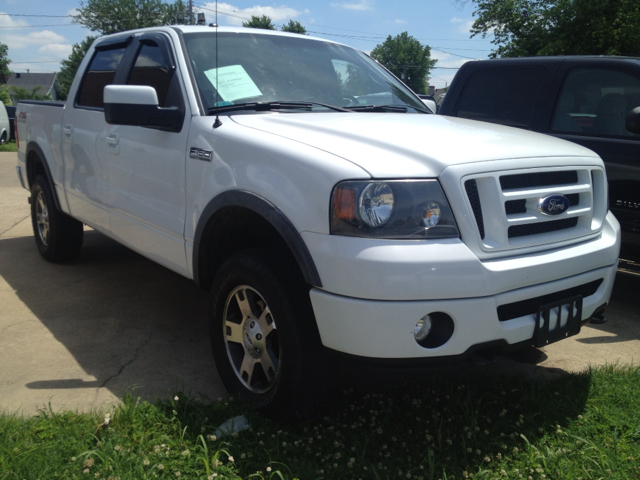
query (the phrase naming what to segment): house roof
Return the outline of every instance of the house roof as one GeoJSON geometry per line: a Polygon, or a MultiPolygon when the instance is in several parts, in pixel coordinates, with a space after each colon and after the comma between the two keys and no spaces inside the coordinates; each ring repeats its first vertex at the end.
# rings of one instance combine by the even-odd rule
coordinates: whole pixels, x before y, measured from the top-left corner
{"type": "Polygon", "coordinates": [[[30,91],[37,87],[41,87],[37,93],[42,95],[46,94],[54,88],[57,77],[57,73],[14,73],[6,80],[6,85],[24,88],[30,91]]]}

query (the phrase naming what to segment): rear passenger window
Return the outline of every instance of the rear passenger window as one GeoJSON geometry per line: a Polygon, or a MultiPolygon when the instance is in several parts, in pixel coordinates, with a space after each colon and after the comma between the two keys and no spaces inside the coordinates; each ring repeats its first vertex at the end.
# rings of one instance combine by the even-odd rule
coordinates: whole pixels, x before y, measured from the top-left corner
{"type": "Polygon", "coordinates": [[[640,138],[640,135],[628,132],[625,127],[626,116],[634,108],[640,106],[640,79],[632,75],[615,70],[591,68],[576,68],[569,72],[557,102],[551,124],[552,131],[601,136],[626,136],[640,138]]]}
{"type": "Polygon", "coordinates": [[[108,50],[101,50],[96,52],[85,74],[77,99],[77,106],[104,108],[103,97],[103,91],[105,86],[113,83],[117,69],[124,53],[125,47],[108,50]]]}
{"type": "Polygon", "coordinates": [[[518,127],[530,128],[534,109],[539,100],[546,71],[541,67],[525,67],[519,68],[505,67],[481,70],[473,74],[466,83],[458,103],[456,116],[471,119],[518,127]]]}

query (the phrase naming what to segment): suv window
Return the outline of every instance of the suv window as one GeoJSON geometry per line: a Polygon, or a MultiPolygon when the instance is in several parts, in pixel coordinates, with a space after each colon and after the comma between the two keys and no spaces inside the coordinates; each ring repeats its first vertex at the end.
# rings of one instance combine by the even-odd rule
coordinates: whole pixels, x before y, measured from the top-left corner
{"type": "Polygon", "coordinates": [[[103,95],[104,87],[112,83],[126,47],[122,47],[108,50],[100,50],[96,52],[86,72],[77,97],[77,105],[87,107],[104,108],[103,95]]]}
{"type": "Polygon", "coordinates": [[[546,72],[543,67],[506,67],[480,70],[472,75],[467,82],[463,90],[458,103],[456,116],[471,119],[518,127],[529,127],[532,119],[535,106],[538,102],[546,72]]]}
{"type": "Polygon", "coordinates": [[[640,105],[640,80],[632,75],[617,70],[590,68],[576,68],[569,73],[560,94],[551,123],[551,130],[556,131],[592,135],[619,136],[640,136],[627,131],[625,127],[625,120],[628,113],[634,108],[640,105]]]}

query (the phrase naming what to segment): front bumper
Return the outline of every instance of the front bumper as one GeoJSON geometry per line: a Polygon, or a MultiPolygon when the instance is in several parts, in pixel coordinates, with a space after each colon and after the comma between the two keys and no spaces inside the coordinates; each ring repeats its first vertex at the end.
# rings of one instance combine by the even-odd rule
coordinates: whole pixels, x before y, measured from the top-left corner
{"type": "Polygon", "coordinates": [[[514,290],[493,296],[425,301],[380,301],[350,298],[325,292],[318,289],[312,289],[310,295],[323,345],[333,350],[351,355],[382,359],[397,359],[451,357],[462,355],[477,345],[499,342],[509,345],[530,341],[534,334],[536,314],[528,314],[507,320],[499,320],[498,306],[517,304],[530,299],[553,294],[602,280],[595,292],[583,298],[582,320],[588,320],[610,297],[617,268],[616,264],[552,282],[514,290]],[[414,328],[418,319],[431,312],[442,312],[453,318],[454,328],[452,337],[442,346],[430,349],[421,347],[414,338],[414,328]]]}

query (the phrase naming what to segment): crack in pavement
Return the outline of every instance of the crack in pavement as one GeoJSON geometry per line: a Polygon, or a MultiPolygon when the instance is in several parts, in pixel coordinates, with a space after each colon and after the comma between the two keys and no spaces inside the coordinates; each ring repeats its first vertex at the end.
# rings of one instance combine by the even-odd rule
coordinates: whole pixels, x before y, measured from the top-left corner
{"type": "Polygon", "coordinates": [[[108,383],[113,379],[121,375],[124,370],[130,365],[138,359],[139,354],[141,350],[149,344],[154,335],[151,333],[145,341],[137,347],[134,353],[133,358],[123,365],[122,365],[117,373],[107,378],[98,388],[98,389],[106,387],[107,383],[108,383]]]}
{"type": "Polygon", "coordinates": [[[30,218],[30,215],[28,215],[23,218],[5,230],[1,232],[0,233],[0,237],[2,237],[8,232],[17,226],[17,225],[30,218]]]}

